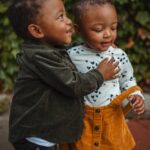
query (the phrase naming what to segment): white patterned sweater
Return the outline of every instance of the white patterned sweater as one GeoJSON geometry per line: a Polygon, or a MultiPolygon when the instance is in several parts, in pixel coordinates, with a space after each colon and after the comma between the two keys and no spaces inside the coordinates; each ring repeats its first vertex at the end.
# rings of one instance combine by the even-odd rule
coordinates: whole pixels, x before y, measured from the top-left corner
{"type": "MultiPolygon", "coordinates": [[[[101,87],[85,97],[85,104],[89,105],[90,106],[103,106],[107,105],[118,95],[123,91],[135,85],[137,85],[135,78],[133,75],[133,69],[128,57],[126,53],[121,49],[117,48],[109,47],[107,51],[102,52],[94,51],[93,49],[87,48],[87,47],[83,45],[79,45],[79,46],[72,47],[72,48],[68,50],[69,56],[70,54],[71,59],[76,66],[79,72],[84,73],[88,72],[89,70],[97,68],[98,65],[103,59],[108,58],[114,57],[115,61],[119,61],[119,66],[121,69],[120,73],[119,74],[119,78],[112,80],[104,81],[101,87]]],[[[131,94],[137,94],[143,97],[142,93],[139,91],[137,91],[131,94]]]]}

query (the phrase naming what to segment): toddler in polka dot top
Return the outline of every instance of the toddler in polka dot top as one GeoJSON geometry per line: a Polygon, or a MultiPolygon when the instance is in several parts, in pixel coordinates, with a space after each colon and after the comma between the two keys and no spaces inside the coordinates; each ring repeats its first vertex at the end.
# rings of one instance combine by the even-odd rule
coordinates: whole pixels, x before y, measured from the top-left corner
{"type": "Polygon", "coordinates": [[[136,80],[133,74],[133,68],[127,55],[122,49],[113,47],[115,41],[117,36],[117,30],[118,22],[117,13],[114,5],[111,0],[76,0],[74,4],[75,27],[77,32],[81,37],[84,40],[84,44],[73,47],[68,50],[68,52],[73,62],[81,73],[85,73],[92,69],[96,68],[99,63],[106,58],[112,58],[119,62],[119,67],[121,70],[118,75],[118,78],[112,80],[104,81],[103,85],[98,89],[84,97],[85,101],[85,109],[84,126],[84,130],[81,139],[72,145],[71,145],[73,150],[93,150],[98,148],[99,146],[101,150],[130,150],[134,148],[135,144],[134,140],[126,124],[121,103],[126,97],[132,105],[133,111],[139,115],[143,113],[145,109],[143,100],[144,98],[139,87],[137,85],[136,80]]]}

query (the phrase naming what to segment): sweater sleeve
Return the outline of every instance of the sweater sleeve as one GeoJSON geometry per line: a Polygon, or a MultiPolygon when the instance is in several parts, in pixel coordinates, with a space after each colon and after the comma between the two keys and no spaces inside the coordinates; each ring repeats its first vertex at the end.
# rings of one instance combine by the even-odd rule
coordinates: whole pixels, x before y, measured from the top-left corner
{"type": "Polygon", "coordinates": [[[96,89],[100,87],[103,82],[103,78],[101,74],[95,69],[90,71],[86,73],[79,73],[75,68],[71,61],[67,61],[63,58],[62,58],[56,54],[58,53],[50,52],[45,53],[47,52],[42,53],[38,52],[33,56],[34,70],[39,76],[43,82],[44,81],[48,86],[50,86],[62,93],[68,96],[75,96],[77,97],[84,96],[92,92],[96,89]]]}
{"type": "MultiPolygon", "coordinates": [[[[123,64],[121,70],[122,68],[122,72],[120,76],[120,87],[122,91],[123,91],[133,86],[137,85],[137,84],[134,74],[133,68],[129,59],[126,53],[124,51],[123,55],[124,53],[124,62],[122,62],[123,64]]],[[[143,98],[144,98],[141,92],[139,91],[137,91],[135,92],[130,95],[135,95],[135,94],[139,95],[143,98]]]]}

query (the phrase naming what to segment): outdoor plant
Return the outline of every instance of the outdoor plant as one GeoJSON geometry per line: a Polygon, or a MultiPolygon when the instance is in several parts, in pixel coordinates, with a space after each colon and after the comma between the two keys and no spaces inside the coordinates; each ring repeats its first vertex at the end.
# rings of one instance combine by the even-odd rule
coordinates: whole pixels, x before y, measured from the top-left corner
{"type": "Polygon", "coordinates": [[[117,44],[127,52],[134,67],[135,73],[139,82],[141,80],[144,79],[150,79],[150,16],[149,12],[150,8],[150,4],[147,3],[147,0],[141,0],[143,1],[137,0],[115,0],[116,6],[117,7],[120,21],[119,31],[118,34],[119,34],[117,44]]]}
{"type": "MultiPolygon", "coordinates": [[[[146,79],[150,80],[150,16],[149,12],[150,8],[150,3],[146,0],[114,0],[119,15],[119,19],[118,38],[116,44],[117,46],[122,48],[123,49],[127,52],[132,63],[134,67],[135,73],[136,76],[138,81],[144,80],[146,79]]],[[[0,3],[0,60],[0,86],[1,90],[5,91],[12,90],[13,85],[18,69],[18,67],[15,60],[16,53],[20,50],[20,46],[21,40],[17,37],[12,28],[7,17],[7,13],[8,3],[12,0],[2,1],[0,3]]],[[[73,20],[72,11],[72,1],[74,0],[65,0],[65,4],[67,9],[69,13],[68,13],[72,20],[73,20]]],[[[74,38],[74,42],[76,41],[80,41],[80,40],[77,36],[74,38]]]]}
{"type": "Polygon", "coordinates": [[[11,90],[13,85],[13,82],[17,72],[18,68],[15,62],[15,56],[19,48],[19,45],[20,41],[15,34],[10,26],[9,21],[6,14],[7,10],[7,5],[4,3],[0,2],[0,38],[0,89],[7,90],[11,90]]]}

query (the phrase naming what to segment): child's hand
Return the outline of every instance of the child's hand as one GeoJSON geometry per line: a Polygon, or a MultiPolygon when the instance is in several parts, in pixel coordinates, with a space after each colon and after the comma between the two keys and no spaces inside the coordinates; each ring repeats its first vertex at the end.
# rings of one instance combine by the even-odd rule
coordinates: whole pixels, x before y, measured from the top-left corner
{"type": "Polygon", "coordinates": [[[114,79],[118,77],[118,72],[119,74],[120,68],[118,66],[119,62],[115,62],[114,58],[111,58],[110,60],[107,58],[105,59],[99,64],[97,70],[98,68],[99,73],[100,71],[103,76],[104,80],[109,80],[114,79]]]}
{"type": "Polygon", "coordinates": [[[129,101],[132,103],[135,114],[136,113],[139,115],[143,114],[145,111],[144,101],[141,96],[137,95],[133,95],[129,96],[129,101]]]}

